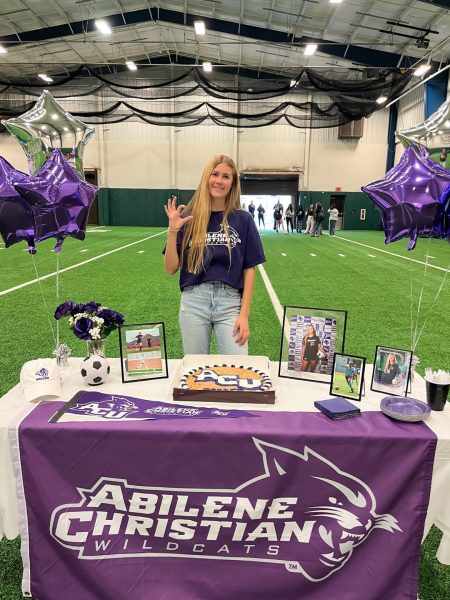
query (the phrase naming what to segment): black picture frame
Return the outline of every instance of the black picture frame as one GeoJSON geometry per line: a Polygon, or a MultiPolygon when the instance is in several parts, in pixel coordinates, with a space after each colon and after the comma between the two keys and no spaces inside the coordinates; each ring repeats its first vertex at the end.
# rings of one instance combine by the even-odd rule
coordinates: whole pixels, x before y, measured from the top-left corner
{"type": "Polygon", "coordinates": [[[283,378],[300,379],[320,383],[331,383],[332,366],[335,352],[344,352],[347,317],[347,310],[312,307],[290,306],[284,306],[281,337],[278,376],[283,378]],[[326,354],[319,349],[315,353],[317,357],[316,363],[310,358],[303,363],[303,346],[305,333],[309,325],[313,325],[314,332],[319,339],[319,344],[326,354]]]}
{"type": "Polygon", "coordinates": [[[153,322],[151,323],[142,323],[126,324],[119,327],[119,339],[122,382],[127,383],[166,378],[168,377],[168,366],[166,346],[165,326],[164,322],[153,322]]]}
{"type": "MultiPolygon", "coordinates": [[[[413,354],[412,350],[398,349],[387,346],[377,345],[373,365],[373,370],[371,382],[371,390],[377,392],[383,393],[386,395],[407,397],[411,376],[411,367],[413,354]],[[390,354],[394,354],[396,363],[400,359],[398,363],[401,374],[401,379],[400,383],[388,383],[383,380],[383,373],[386,373],[384,360],[387,354],[388,358],[390,354]]],[[[391,382],[398,378],[396,374],[391,382]]]]}
{"type": "Polygon", "coordinates": [[[365,367],[366,361],[365,357],[358,356],[335,352],[333,361],[332,374],[330,385],[330,394],[334,396],[341,396],[356,401],[361,401],[361,397],[363,392],[364,387],[365,367]],[[352,375],[352,379],[349,383],[348,379],[347,372],[342,373],[340,369],[338,372],[336,368],[340,368],[344,367],[343,362],[345,362],[353,368],[359,369],[359,382],[358,379],[358,373],[352,375]],[[354,381],[356,382],[358,392],[347,391],[347,386],[350,390],[354,381]],[[339,358],[344,358],[346,361],[340,361],[339,358]]]}

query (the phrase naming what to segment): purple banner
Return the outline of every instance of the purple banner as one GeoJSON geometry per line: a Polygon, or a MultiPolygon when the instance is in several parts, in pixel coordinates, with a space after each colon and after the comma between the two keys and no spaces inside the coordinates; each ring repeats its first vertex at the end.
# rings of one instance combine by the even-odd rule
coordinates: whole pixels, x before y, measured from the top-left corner
{"type": "Polygon", "coordinates": [[[198,419],[252,417],[257,415],[245,411],[198,407],[147,400],[121,395],[106,394],[98,392],[92,392],[80,391],[51,417],[50,422],[88,421],[111,421],[174,419],[189,419],[194,418],[198,419]]]}
{"type": "Polygon", "coordinates": [[[29,541],[29,562],[25,561],[23,591],[47,600],[89,600],[112,598],[128,600],[248,598],[328,600],[335,597],[350,600],[416,600],[420,544],[430,489],[436,437],[423,423],[409,424],[392,421],[380,413],[365,413],[357,419],[333,421],[319,413],[259,412],[259,419],[163,420],[154,422],[150,436],[147,424],[137,421],[122,422],[109,430],[101,423],[47,423],[55,408],[48,403],[37,406],[19,427],[19,442],[29,541]]]}

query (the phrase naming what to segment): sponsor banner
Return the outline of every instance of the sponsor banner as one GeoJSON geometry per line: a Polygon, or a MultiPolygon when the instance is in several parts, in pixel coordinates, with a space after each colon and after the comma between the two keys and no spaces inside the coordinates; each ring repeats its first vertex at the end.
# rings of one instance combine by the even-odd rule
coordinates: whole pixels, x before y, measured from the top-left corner
{"type": "Polygon", "coordinates": [[[26,508],[22,525],[29,529],[22,539],[25,573],[23,592],[48,600],[73,600],[173,598],[191,600],[213,600],[221,598],[251,598],[327,600],[340,597],[349,600],[416,600],[420,545],[429,496],[436,439],[426,425],[394,422],[380,413],[366,412],[358,418],[335,422],[318,413],[259,412],[259,419],[156,420],[150,432],[145,421],[122,422],[107,430],[103,423],[48,423],[54,408],[47,403],[38,406],[23,421],[19,429],[20,462],[26,508]]]}
{"type": "Polygon", "coordinates": [[[240,410],[231,410],[190,406],[178,404],[153,401],[126,396],[93,392],[80,391],[67,403],[52,416],[49,422],[90,421],[114,421],[137,420],[180,419],[202,419],[225,418],[252,417],[258,415],[240,410]]]}

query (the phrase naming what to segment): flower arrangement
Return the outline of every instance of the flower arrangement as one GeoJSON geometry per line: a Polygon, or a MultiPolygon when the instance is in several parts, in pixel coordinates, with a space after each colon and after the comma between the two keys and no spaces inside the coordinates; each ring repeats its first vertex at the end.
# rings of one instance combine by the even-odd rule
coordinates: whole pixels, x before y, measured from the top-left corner
{"type": "Polygon", "coordinates": [[[103,306],[99,302],[92,301],[82,304],[77,304],[69,300],[59,305],[56,309],[54,316],[56,320],[69,315],[69,324],[73,329],[74,333],[78,338],[86,341],[103,339],[119,326],[123,325],[125,321],[124,316],[120,313],[103,306]]]}

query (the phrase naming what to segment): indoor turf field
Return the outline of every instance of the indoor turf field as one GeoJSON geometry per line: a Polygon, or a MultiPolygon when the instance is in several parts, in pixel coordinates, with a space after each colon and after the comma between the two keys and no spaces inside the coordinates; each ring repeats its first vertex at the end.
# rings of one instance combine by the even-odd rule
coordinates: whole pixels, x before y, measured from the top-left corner
{"type": "MultiPolygon", "coordinates": [[[[318,239],[301,234],[278,234],[268,229],[261,231],[267,261],[262,272],[258,269],[251,318],[250,354],[267,355],[272,360],[278,360],[281,334],[280,308],[284,305],[348,310],[345,353],[367,357],[367,362],[373,362],[376,344],[403,349],[410,349],[412,337],[418,340],[414,353],[421,359],[417,371],[423,375],[425,367],[447,368],[450,354],[449,320],[450,286],[450,245],[446,240],[420,239],[412,252],[406,251],[407,239],[385,246],[383,233],[374,231],[344,231],[331,238],[325,233],[318,239]]],[[[177,276],[169,277],[164,273],[162,252],[167,230],[158,228],[116,227],[89,227],[85,241],[66,239],[58,257],[53,251],[54,239],[39,244],[33,260],[22,243],[6,249],[0,244],[0,324],[2,340],[0,359],[0,396],[19,381],[20,366],[28,360],[42,356],[50,356],[55,346],[56,323],[52,315],[57,304],[68,299],[80,302],[95,300],[124,314],[128,324],[165,321],[168,358],[181,358],[182,348],[178,325],[179,288],[177,276]],[[60,270],[58,291],[55,275],[60,270]]],[[[434,559],[440,533],[433,528],[422,549],[419,595],[422,600],[447,600],[450,587],[450,567],[441,565],[434,559]]],[[[18,540],[0,542],[0,600],[14,600],[22,598],[20,590],[21,566],[18,540]]],[[[70,331],[67,319],[60,320],[60,339],[71,347],[73,355],[84,356],[85,346],[70,331]]],[[[107,356],[119,356],[118,334],[113,332],[107,342],[107,356]]]]}

